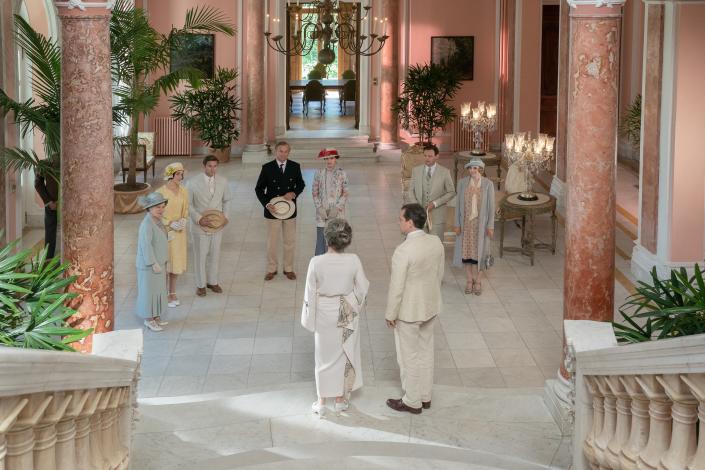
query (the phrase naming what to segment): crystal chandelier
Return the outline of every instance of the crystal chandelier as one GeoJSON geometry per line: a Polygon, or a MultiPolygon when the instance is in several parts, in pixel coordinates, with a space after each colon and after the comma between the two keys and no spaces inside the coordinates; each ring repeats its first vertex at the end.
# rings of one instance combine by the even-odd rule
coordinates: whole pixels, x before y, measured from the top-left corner
{"type": "Polygon", "coordinates": [[[290,27],[290,41],[286,40],[287,29],[286,21],[282,31],[281,19],[277,18],[271,19],[267,13],[265,20],[265,35],[269,47],[280,53],[290,56],[307,56],[319,40],[322,44],[318,52],[318,62],[328,66],[335,61],[335,54],[333,50],[335,43],[349,55],[371,56],[380,52],[389,36],[387,34],[387,18],[372,17],[369,0],[363,0],[363,3],[352,3],[349,9],[341,7],[338,0],[314,0],[297,2],[287,1],[286,11],[289,18],[293,18],[293,23],[290,27]],[[369,35],[361,35],[361,26],[365,20],[370,23],[369,35]]]}
{"type": "Polygon", "coordinates": [[[473,148],[470,154],[479,156],[484,155],[489,151],[489,132],[495,130],[497,118],[497,108],[496,104],[487,104],[483,101],[479,101],[477,107],[473,109],[470,102],[461,104],[461,121],[464,130],[472,129],[473,135],[473,148]]]}
{"type": "Polygon", "coordinates": [[[504,153],[512,164],[516,163],[523,171],[525,176],[526,190],[517,197],[521,200],[528,201],[535,201],[539,197],[533,192],[534,174],[540,171],[548,171],[552,168],[550,164],[554,155],[554,149],[555,137],[550,137],[546,134],[539,134],[538,138],[532,140],[531,133],[506,134],[504,142],[504,153]]]}

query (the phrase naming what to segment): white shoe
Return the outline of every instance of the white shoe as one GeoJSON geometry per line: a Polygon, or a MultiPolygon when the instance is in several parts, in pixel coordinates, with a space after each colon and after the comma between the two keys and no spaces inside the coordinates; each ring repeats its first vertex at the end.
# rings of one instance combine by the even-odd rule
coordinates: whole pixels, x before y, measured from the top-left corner
{"type": "Polygon", "coordinates": [[[145,326],[152,331],[157,332],[163,331],[163,328],[158,324],[156,320],[145,320],[144,323],[145,326]]]}
{"type": "Polygon", "coordinates": [[[323,417],[325,414],[326,409],[325,405],[321,405],[319,401],[315,401],[312,405],[311,410],[312,408],[312,412],[319,415],[319,417],[323,417]]]}
{"type": "Polygon", "coordinates": [[[174,308],[180,305],[180,302],[178,301],[169,301],[167,305],[168,305],[169,308],[174,308]]]}
{"type": "Polygon", "coordinates": [[[339,412],[347,411],[349,408],[349,401],[345,400],[341,402],[335,402],[335,409],[336,413],[341,413],[339,412]]]}
{"type": "Polygon", "coordinates": [[[169,324],[169,322],[168,321],[164,321],[160,318],[156,319],[156,321],[159,326],[165,326],[169,324]]]}

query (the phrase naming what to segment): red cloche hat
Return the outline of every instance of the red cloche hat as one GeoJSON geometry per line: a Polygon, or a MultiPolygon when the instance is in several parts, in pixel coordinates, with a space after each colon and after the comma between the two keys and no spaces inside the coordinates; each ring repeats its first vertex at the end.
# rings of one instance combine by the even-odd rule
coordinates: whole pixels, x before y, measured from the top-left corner
{"type": "Polygon", "coordinates": [[[334,158],[338,159],[340,156],[337,151],[338,150],[330,148],[326,148],[324,149],[323,149],[319,152],[318,157],[320,159],[334,158]]]}

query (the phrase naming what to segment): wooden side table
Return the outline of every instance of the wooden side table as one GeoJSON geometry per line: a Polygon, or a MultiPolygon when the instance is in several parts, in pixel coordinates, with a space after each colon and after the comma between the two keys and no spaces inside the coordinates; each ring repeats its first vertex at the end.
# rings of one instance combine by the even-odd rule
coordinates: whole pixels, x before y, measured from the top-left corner
{"type": "Polygon", "coordinates": [[[500,189],[501,177],[501,155],[489,152],[481,156],[473,156],[470,151],[459,151],[454,156],[454,183],[457,185],[459,169],[459,165],[463,166],[468,162],[475,158],[479,158],[484,162],[486,166],[495,166],[497,169],[497,189],[500,189]]]}
{"type": "Polygon", "coordinates": [[[518,199],[519,193],[513,193],[504,198],[500,204],[500,216],[499,220],[500,240],[500,247],[499,254],[501,259],[505,250],[508,252],[519,252],[530,257],[532,267],[534,264],[534,253],[536,248],[546,248],[551,250],[551,253],[555,255],[556,245],[556,198],[551,195],[543,193],[537,193],[539,198],[535,201],[523,201],[518,199]],[[522,219],[522,230],[521,247],[510,247],[504,248],[504,226],[507,219],[519,217],[519,215],[522,219]],[[542,243],[535,243],[534,236],[534,220],[535,216],[544,213],[550,213],[552,228],[552,240],[550,244],[542,243]]]}

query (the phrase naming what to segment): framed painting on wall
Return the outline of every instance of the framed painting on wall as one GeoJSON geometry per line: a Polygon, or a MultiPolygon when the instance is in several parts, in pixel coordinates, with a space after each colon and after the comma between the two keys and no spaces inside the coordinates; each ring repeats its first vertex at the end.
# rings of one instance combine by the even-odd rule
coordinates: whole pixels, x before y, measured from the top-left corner
{"type": "Polygon", "coordinates": [[[474,36],[435,36],[431,38],[431,62],[434,64],[445,65],[456,72],[461,80],[473,80],[474,64],[474,36]]]}
{"type": "Polygon", "coordinates": [[[201,71],[203,74],[204,78],[213,78],[215,69],[214,50],[214,40],[215,36],[212,34],[188,34],[178,47],[173,47],[170,53],[170,71],[173,72],[182,68],[191,67],[201,71]]]}

